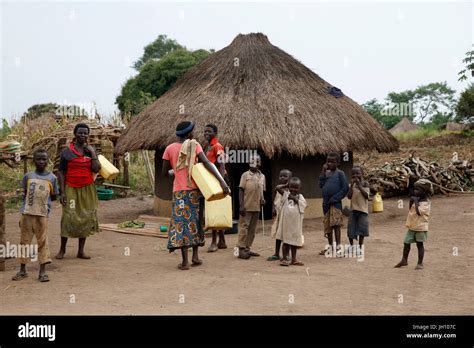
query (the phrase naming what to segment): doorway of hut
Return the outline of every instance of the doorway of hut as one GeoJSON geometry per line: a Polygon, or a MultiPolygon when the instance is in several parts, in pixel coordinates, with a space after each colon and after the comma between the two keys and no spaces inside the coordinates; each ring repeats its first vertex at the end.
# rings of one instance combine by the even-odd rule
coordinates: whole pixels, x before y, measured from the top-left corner
{"type": "MultiPolygon", "coordinates": [[[[226,166],[228,171],[232,198],[233,219],[239,219],[239,189],[240,179],[243,173],[249,170],[249,163],[233,163],[226,166]]],[[[265,176],[266,184],[266,190],[264,193],[264,198],[266,203],[264,207],[264,216],[265,220],[272,219],[272,206],[273,202],[272,187],[272,163],[270,159],[263,154],[259,153],[262,163],[260,170],[265,176]]],[[[262,217],[260,213],[260,220],[262,217]]]]}

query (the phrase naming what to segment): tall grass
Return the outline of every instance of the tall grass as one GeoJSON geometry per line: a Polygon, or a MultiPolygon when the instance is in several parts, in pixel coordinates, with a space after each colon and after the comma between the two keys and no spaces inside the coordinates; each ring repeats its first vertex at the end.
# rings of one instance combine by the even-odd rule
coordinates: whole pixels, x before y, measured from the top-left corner
{"type": "Polygon", "coordinates": [[[426,128],[419,128],[419,129],[412,131],[404,133],[396,134],[395,136],[399,141],[416,140],[431,137],[443,136],[455,133],[461,133],[458,131],[440,130],[436,129],[426,128]]]}

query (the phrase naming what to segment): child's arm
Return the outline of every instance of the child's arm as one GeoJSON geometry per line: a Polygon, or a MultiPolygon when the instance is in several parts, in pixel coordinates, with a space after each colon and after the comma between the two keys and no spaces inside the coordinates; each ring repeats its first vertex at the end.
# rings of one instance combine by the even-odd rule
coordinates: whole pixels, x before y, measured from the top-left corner
{"type": "Polygon", "coordinates": [[[352,198],[353,192],[354,181],[352,181],[350,186],[349,189],[347,196],[350,200],[352,198]]]}
{"type": "Polygon", "coordinates": [[[330,198],[328,203],[332,204],[333,203],[341,201],[348,194],[349,188],[345,175],[343,172],[339,172],[339,179],[341,183],[341,187],[340,191],[335,194],[330,198]]]}
{"type": "Polygon", "coordinates": [[[415,201],[414,199],[415,209],[418,216],[421,216],[421,214],[419,210],[419,204],[420,202],[418,197],[416,197],[415,201]]]}
{"type": "Polygon", "coordinates": [[[283,195],[285,191],[284,189],[288,187],[290,185],[286,184],[281,184],[276,186],[275,190],[282,195],[283,195]]]}
{"type": "MultiPolygon", "coordinates": [[[[366,181],[360,182],[362,181],[357,181],[357,185],[361,193],[364,197],[364,198],[368,200],[369,196],[367,191],[363,188],[365,187],[365,188],[369,186],[367,182],[366,181]]],[[[351,188],[352,190],[352,187],[351,188]]]]}
{"type": "Polygon", "coordinates": [[[289,194],[288,199],[290,199],[294,201],[296,205],[297,204],[298,204],[299,199],[299,195],[295,195],[289,194]]]}
{"type": "Polygon", "coordinates": [[[324,164],[321,171],[319,178],[319,185],[321,189],[322,189],[326,182],[328,177],[327,176],[326,174],[327,166],[328,165],[324,164]]]}
{"type": "Polygon", "coordinates": [[[53,192],[51,194],[51,200],[54,201],[57,199],[57,195],[59,194],[58,179],[55,177],[53,177],[52,181],[51,185],[52,183],[53,192]]]}

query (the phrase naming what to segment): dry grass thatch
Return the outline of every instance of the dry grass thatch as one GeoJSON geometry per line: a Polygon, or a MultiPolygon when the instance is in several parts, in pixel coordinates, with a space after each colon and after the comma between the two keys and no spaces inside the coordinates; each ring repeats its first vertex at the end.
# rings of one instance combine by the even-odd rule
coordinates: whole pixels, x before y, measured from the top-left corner
{"type": "Polygon", "coordinates": [[[417,130],[419,126],[410,121],[408,118],[404,117],[403,116],[402,120],[389,130],[389,132],[393,135],[404,133],[417,130]]]}
{"type": "Polygon", "coordinates": [[[174,133],[178,121],[191,120],[197,124],[195,135],[199,142],[203,141],[203,129],[206,123],[215,123],[219,129],[219,138],[222,144],[231,148],[243,148],[260,149],[271,158],[277,154],[285,152],[299,157],[332,151],[346,151],[375,149],[382,152],[394,151],[398,148],[398,141],[390,134],[358,104],[346,96],[337,98],[328,93],[328,88],[332,86],[291,56],[269,42],[268,38],[260,32],[237,36],[230,45],[214,53],[189,71],[167,92],[135,118],[118,142],[116,150],[120,153],[133,150],[162,148],[176,140],[174,133]]]}

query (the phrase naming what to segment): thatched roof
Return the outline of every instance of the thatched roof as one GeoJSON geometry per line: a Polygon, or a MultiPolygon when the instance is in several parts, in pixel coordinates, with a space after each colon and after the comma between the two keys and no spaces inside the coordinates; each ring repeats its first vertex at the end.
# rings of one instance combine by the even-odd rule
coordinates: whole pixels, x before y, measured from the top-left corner
{"type": "Polygon", "coordinates": [[[192,120],[197,124],[195,135],[199,142],[203,141],[203,131],[206,123],[215,123],[219,129],[218,137],[223,145],[236,149],[248,148],[261,150],[271,158],[276,154],[285,152],[297,156],[313,155],[330,151],[363,150],[375,149],[382,152],[392,151],[398,149],[398,142],[358,104],[346,96],[337,98],[327,92],[332,86],[291,56],[269,42],[268,38],[260,32],[237,36],[230,45],[214,53],[194,67],[178,80],[173,87],[136,117],[119,140],[116,149],[119,153],[141,149],[155,149],[162,148],[175,141],[175,126],[182,120],[192,120]]]}
{"type": "Polygon", "coordinates": [[[393,135],[399,134],[416,130],[420,127],[419,126],[411,122],[407,117],[403,117],[402,120],[389,130],[389,132],[393,135]]]}

